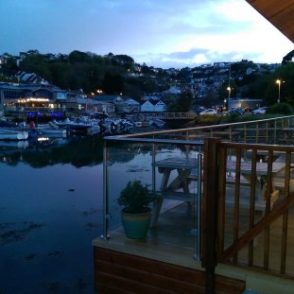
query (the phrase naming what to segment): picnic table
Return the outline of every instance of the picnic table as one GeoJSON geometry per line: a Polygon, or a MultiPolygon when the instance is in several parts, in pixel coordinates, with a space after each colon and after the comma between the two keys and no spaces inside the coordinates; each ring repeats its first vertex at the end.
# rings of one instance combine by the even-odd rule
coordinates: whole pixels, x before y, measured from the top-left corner
{"type": "MultiPolygon", "coordinates": [[[[201,162],[199,165],[199,158],[183,157],[174,157],[172,158],[167,158],[156,162],[155,165],[158,169],[158,172],[162,174],[159,192],[160,192],[160,196],[155,202],[152,225],[156,225],[162,205],[163,199],[168,199],[185,201],[191,204],[201,192],[202,175],[201,162]],[[198,188],[196,192],[191,192],[189,187],[191,180],[197,181],[198,188]],[[172,171],[176,171],[176,175],[172,180],[171,177],[172,171]]],[[[262,210],[265,206],[264,191],[266,179],[268,174],[268,162],[257,162],[256,163],[255,181],[256,183],[256,209],[262,210]]],[[[252,165],[251,161],[242,161],[240,164],[240,173],[244,180],[240,180],[240,185],[250,185],[252,178],[252,165]]],[[[271,170],[272,176],[273,176],[280,172],[285,166],[284,162],[273,162],[271,170]]],[[[236,161],[232,160],[227,160],[226,168],[226,172],[230,174],[235,173],[237,168],[236,161]]],[[[236,184],[236,180],[233,176],[230,182],[230,177],[226,177],[227,183],[232,184],[236,184]]]]}

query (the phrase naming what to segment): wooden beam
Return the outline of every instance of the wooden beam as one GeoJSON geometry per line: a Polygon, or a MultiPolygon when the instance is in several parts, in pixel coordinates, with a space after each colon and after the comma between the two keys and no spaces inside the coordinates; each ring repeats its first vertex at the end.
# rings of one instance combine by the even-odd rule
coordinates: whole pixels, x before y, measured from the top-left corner
{"type": "Polygon", "coordinates": [[[287,212],[287,211],[294,203],[294,194],[292,194],[292,195],[282,200],[278,206],[273,208],[273,210],[266,215],[257,223],[250,229],[239,238],[237,242],[236,242],[227,249],[221,257],[221,261],[225,261],[229,259],[237,252],[245,246],[251,241],[265,229],[280,216],[287,212]]]}
{"type": "Polygon", "coordinates": [[[273,0],[245,0],[253,7],[263,16],[270,22],[286,36],[294,43],[294,4],[293,0],[285,0],[281,1],[273,0]]]}

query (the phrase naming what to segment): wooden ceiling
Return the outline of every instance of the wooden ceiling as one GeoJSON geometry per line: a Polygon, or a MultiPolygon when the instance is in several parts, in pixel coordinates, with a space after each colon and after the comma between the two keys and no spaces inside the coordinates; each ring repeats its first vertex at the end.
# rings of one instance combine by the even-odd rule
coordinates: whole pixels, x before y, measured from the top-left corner
{"type": "Polygon", "coordinates": [[[294,43],[294,0],[245,0],[252,6],[269,21],[286,36],[294,43]]]}

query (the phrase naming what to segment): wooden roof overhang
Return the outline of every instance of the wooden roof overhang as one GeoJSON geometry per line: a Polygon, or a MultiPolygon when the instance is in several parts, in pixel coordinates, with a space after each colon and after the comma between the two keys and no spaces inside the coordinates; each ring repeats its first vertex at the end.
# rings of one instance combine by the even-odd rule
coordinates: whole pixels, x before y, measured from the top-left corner
{"type": "Polygon", "coordinates": [[[278,29],[287,37],[294,43],[294,0],[245,0],[270,22],[278,29]]]}

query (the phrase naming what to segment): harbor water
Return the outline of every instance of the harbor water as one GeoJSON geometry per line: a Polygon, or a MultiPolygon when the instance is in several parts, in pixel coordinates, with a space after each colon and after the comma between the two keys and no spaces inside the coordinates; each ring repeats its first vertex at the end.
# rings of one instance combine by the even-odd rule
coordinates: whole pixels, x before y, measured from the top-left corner
{"type": "MultiPolygon", "coordinates": [[[[0,161],[1,187],[0,210],[0,294],[37,293],[94,293],[93,260],[92,240],[100,236],[103,231],[103,142],[100,137],[91,136],[84,138],[58,142],[51,145],[46,142],[36,145],[19,144],[15,147],[10,144],[0,144],[0,161]]],[[[152,188],[152,165],[151,146],[138,144],[107,148],[107,152],[109,224],[111,230],[120,224],[120,209],[116,199],[129,180],[139,180],[152,188]]],[[[184,156],[183,150],[161,148],[157,155],[157,159],[173,156],[184,156]]]]}
{"type": "Polygon", "coordinates": [[[1,153],[0,171],[1,175],[0,222],[0,294],[35,293],[94,293],[93,286],[93,266],[91,241],[101,233],[102,211],[102,143],[96,138],[90,138],[53,148],[43,148],[39,146],[25,150],[0,147],[1,153]]]}

